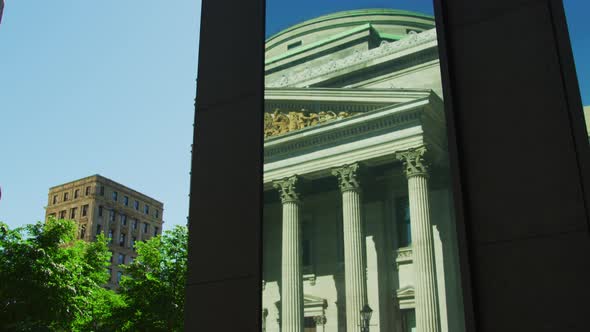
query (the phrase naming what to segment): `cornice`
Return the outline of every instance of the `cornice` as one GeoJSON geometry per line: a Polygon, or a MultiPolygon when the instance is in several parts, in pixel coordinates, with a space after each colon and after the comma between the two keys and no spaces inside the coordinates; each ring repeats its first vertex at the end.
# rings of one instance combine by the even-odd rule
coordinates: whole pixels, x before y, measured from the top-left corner
{"type": "Polygon", "coordinates": [[[318,125],[282,135],[278,137],[269,139],[265,142],[264,151],[264,162],[269,163],[295,155],[300,155],[313,150],[319,150],[327,146],[331,146],[354,140],[369,135],[374,135],[384,132],[393,131],[413,123],[418,123],[430,98],[423,98],[414,101],[380,109],[340,120],[318,125]]]}
{"type": "Polygon", "coordinates": [[[398,41],[389,43],[390,42],[383,41],[380,46],[363,52],[357,51],[353,54],[338,60],[332,60],[325,64],[314,67],[309,67],[297,72],[285,74],[280,78],[265,82],[265,87],[285,87],[292,86],[319,77],[331,74],[356,66],[363,64],[367,66],[382,58],[419,46],[432,42],[436,45],[437,39],[436,29],[431,29],[423,32],[411,34],[404,38],[398,41]]]}

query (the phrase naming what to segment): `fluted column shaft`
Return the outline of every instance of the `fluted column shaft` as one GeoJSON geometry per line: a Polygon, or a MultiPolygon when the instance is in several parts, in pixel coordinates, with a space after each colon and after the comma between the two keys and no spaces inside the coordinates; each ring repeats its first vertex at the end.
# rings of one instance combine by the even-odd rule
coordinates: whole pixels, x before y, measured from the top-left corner
{"type": "Polygon", "coordinates": [[[303,289],[301,259],[301,219],[300,215],[301,203],[299,195],[296,189],[296,185],[298,181],[298,177],[293,177],[278,181],[274,184],[281,196],[282,206],[282,255],[281,298],[281,332],[303,332],[303,326],[304,310],[303,303],[303,289]]]}
{"type": "Polygon", "coordinates": [[[404,162],[405,171],[408,183],[410,218],[415,277],[416,329],[421,332],[440,332],[440,318],[438,302],[438,297],[433,235],[430,217],[430,212],[427,168],[423,158],[426,149],[423,147],[398,153],[398,158],[404,162]]]}
{"type": "Polygon", "coordinates": [[[358,164],[351,164],[333,170],[333,174],[337,176],[342,194],[343,215],[344,257],[346,304],[346,321],[347,331],[359,331],[361,324],[361,311],[364,305],[367,304],[367,293],[365,267],[365,255],[363,241],[364,241],[361,205],[361,190],[357,176],[358,164]]]}

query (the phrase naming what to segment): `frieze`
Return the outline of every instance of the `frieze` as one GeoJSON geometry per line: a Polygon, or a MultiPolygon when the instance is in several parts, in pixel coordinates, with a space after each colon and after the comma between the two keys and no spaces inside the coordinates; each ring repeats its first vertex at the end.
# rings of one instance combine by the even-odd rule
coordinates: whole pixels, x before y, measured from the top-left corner
{"type": "Polygon", "coordinates": [[[409,34],[407,37],[395,42],[390,42],[383,41],[379,47],[363,52],[357,51],[351,55],[338,60],[332,60],[322,65],[315,67],[308,67],[301,71],[283,76],[265,84],[268,87],[283,87],[295,84],[299,82],[305,81],[315,77],[321,76],[338,71],[344,68],[374,60],[380,57],[386,56],[406,49],[437,40],[436,29],[431,29],[421,33],[409,34]]]}
{"type": "Polygon", "coordinates": [[[297,111],[284,112],[279,109],[275,109],[274,113],[264,113],[264,137],[266,138],[280,135],[297,130],[336,120],[347,118],[360,113],[354,113],[342,112],[336,113],[332,111],[310,112],[304,109],[297,111]]]}

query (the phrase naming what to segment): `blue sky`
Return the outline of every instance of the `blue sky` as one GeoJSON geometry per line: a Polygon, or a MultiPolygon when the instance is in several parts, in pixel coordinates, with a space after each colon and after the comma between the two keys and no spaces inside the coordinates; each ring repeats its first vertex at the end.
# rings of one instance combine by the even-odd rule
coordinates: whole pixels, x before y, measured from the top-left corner
{"type": "MultiPolygon", "coordinates": [[[[165,230],[173,224],[185,224],[188,208],[190,149],[192,136],[200,10],[200,0],[115,0],[93,1],[67,0],[48,1],[28,0],[7,0],[0,31],[0,185],[3,189],[0,204],[0,219],[13,227],[43,219],[49,187],[97,173],[115,180],[164,202],[165,230]]],[[[363,8],[395,8],[433,14],[431,2],[426,0],[371,1],[351,0],[269,0],[267,4],[267,36],[293,24],[336,11],[363,8]]],[[[581,86],[585,92],[590,68],[579,60],[588,58],[590,52],[585,14],[590,6],[580,1],[566,1],[581,86]]],[[[590,100],[588,93],[583,93],[584,100],[590,100]]]]}
{"type": "Polygon", "coordinates": [[[67,0],[48,1],[28,0],[7,0],[0,31],[0,183],[2,190],[0,205],[0,219],[12,226],[43,220],[49,187],[97,173],[124,184],[164,202],[165,229],[174,224],[185,224],[188,212],[190,149],[192,138],[200,11],[200,1],[190,0],[159,1],[151,0],[115,0],[93,1],[67,0]]]}
{"type": "Polygon", "coordinates": [[[577,74],[581,92],[582,100],[584,105],[590,105],[590,61],[586,61],[590,58],[590,22],[588,19],[588,13],[590,10],[590,5],[587,1],[573,0],[563,0],[570,36],[577,74]]]}

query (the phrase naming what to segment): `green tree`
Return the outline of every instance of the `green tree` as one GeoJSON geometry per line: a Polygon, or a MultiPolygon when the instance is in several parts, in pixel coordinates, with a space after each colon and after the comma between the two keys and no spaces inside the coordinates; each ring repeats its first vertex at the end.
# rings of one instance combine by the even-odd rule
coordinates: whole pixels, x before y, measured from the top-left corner
{"type": "Polygon", "coordinates": [[[122,307],[123,303],[117,294],[102,287],[109,278],[107,271],[111,254],[107,246],[107,240],[100,234],[95,242],[76,241],[77,227],[74,221],[50,219],[46,224],[40,222],[11,230],[6,224],[0,222],[0,330],[7,331],[88,331],[99,330],[111,316],[113,308],[122,307]]]}
{"type": "Polygon", "coordinates": [[[182,331],[184,320],[184,306],[187,263],[187,243],[188,235],[187,228],[183,226],[177,226],[171,230],[164,232],[164,234],[136,244],[137,256],[132,263],[122,266],[125,272],[120,283],[120,293],[126,302],[126,306],[118,310],[116,319],[120,328],[124,331],[182,331]]]}

